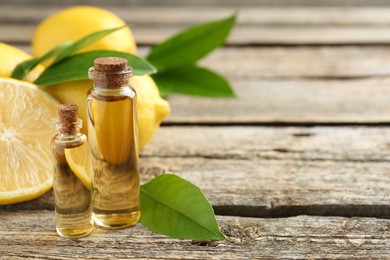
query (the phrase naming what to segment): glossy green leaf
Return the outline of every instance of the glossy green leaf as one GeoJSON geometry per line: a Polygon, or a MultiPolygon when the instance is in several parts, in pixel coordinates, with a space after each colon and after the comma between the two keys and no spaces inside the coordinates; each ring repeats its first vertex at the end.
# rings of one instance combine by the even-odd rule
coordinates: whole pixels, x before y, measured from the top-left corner
{"type": "Polygon", "coordinates": [[[214,21],[198,25],[188,29],[157,45],[152,49],[147,58],[159,71],[165,70],[169,68],[180,66],[184,64],[192,64],[199,60],[210,52],[224,43],[231,30],[235,23],[236,15],[234,15],[226,19],[214,21]]]}
{"type": "Polygon", "coordinates": [[[226,238],[219,229],[212,207],[200,189],[191,183],[173,174],[165,174],[159,176],[147,183],[141,186],[141,208],[142,216],[140,222],[146,227],[152,231],[176,238],[183,238],[197,240],[222,240],[226,238]]]}
{"type": "Polygon", "coordinates": [[[63,50],[72,44],[74,43],[70,41],[67,41],[60,44],[54,48],[49,51],[41,57],[39,58],[35,58],[27,60],[17,65],[13,71],[12,76],[10,77],[17,79],[23,80],[27,77],[28,73],[32,70],[39,64],[57,55],[63,50]]]}
{"type": "Polygon", "coordinates": [[[152,76],[162,93],[168,93],[173,92],[190,95],[208,97],[234,97],[235,95],[229,82],[221,76],[207,69],[195,66],[196,65],[189,65],[183,67],[171,69],[154,75],[152,76]]]}
{"type": "Polygon", "coordinates": [[[79,51],[85,47],[102,38],[114,32],[123,28],[127,27],[127,25],[123,26],[105,30],[98,31],[90,34],[82,38],[69,46],[62,51],[56,58],[53,63],[53,64],[58,62],[71,55],[79,51]]]}
{"type": "Polygon", "coordinates": [[[156,74],[152,75],[152,77],[154,80],[159,90],[159,93],[162,98],[168,98],[172,93],[172,89],[171,91],[170,87],[172,84],[169,79],[170,78],[166,79],[163,77],[158,77],[160,76],[156,75],[160,73],[158,71],[156,74]]]}
{"type": "Polygon", "coordinates": [[[156,72],[156,69],[149,63],[145,60],[137,56],[126,53],[114,51],[105,51],[93,51],[76,54],[71,56],[64,59],[60,62],[53,65],[46,69],[34,83],[40,86],[44,86],[56,84],[68,81],[88,79],[88,69],[93,66],[93,62],[96,58],[103,57],[120,57],[128,59],[128,64],[133,67],[133,74],[138,75],[151,74],[156,72]]]}

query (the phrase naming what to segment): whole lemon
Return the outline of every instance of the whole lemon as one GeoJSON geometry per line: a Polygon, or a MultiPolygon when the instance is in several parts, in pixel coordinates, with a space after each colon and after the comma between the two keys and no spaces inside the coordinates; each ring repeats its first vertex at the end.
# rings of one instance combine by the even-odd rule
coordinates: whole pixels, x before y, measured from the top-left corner
{"type": "MultiPolygon", "coordinates": [[[[109,29],[125,25],[125,23],[120,17],[109,11],[97,7],[87,6],[74,6],[60,11],[47,18],[39,24],[34,34],[32,41],[32,47],[34,56],[40,56],[59,44],[68,40],[75,41],[89,34],[100,30],[109,29]]],[[[136,45],[132,33],[128,27],[126,27],[110,34],[86,47],[80,52],[94,50],[112,50],[124,52],[132,54],[136,54],[136,45]]]]}
{"type": "MultiPolygon", "coordinates": [[[[139,145],[141,150],[150,140],[160,124],[169,113],[170,111],[170,107],[168,102],[160,97],[158,88],[152,78],[148,75],[130,77],[129,84],[137,91],[137,103],[139,134],[139,145]]],[[[52,86],[48,86],[41,88],[62,103],[76,103],[79,107],[79,116],[83,121],[83,126],[81,130],[83,133],[87,134],[87,128],[86,95],[87,91],[92,87],[92,81],[88,80],[67,82],[52,86]]]]}
{"type": "MultiPolygon", "coordinates": [[[[0,77],[11,77],[13,71],[16,66],[20,63],[28,59],[32,58],[30,55],[21,50],[7,44],[0,42],[0,77]]],[[[45,67],[39,65],[31,71],[27,76],[27,81],[32,82],[41,74],[45,67]]]]}

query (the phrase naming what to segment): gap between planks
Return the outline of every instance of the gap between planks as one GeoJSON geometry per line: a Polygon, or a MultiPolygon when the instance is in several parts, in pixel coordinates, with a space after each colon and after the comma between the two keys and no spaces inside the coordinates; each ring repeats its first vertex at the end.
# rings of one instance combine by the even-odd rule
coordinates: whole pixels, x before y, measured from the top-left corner
{"type": "MultiPolygon", "coordinates": [[[[334,7],[322,8],[301,7],[297,8],[243,7],[240,13],[237,24],[228,41],[228,45],[237,46],[324,46],[333,45],[337,46],[352,45],[374,45],[381,46],[390,44],[390,36],[388,31],[390,8],[339,8],[334,7]]],[[[220,7],[205,8],[199,7],[166,7],[162,8],[144,7],[134,7],[127,9],[107,6],[107,8],[125,19],[133,28],[137,41],[141,45],[152,45],[190,26],[202,22],[226,17],[234,12],[234,8],[220,7]]],[[[17,7],[5,4],[0,10],[1,36],[0,40],[14,44],[21,44],[29,42],[38,23],[47,16],[64,7],[58,6],[48,6],[44,8],[30,7],[17,7]]]]}
{"type": "MultiPolygon", "coordinates": [[[[313,47],[328,46],[386,46],[390,44],[390,36],[388,28],[376,27],[350,27],[346,28],[334,26],[320,27],[321,28],[311,27],[263,27],[257,27],[241,26],[234,29],[226,42],[226,46],[239,47],[265,47],[272,46],[277,47],[315,46],[313,47]]],[[[139,46],[145,46],[154,45],[165,40],[188,27],[189,26],[167,25],[165,27],[137,25],[132,30],[139,46]]],[[[2,27],[0,40],[9,44],[16,45],[27,44],[32,38],[36,25],[24,25],[4,24],[2,27]]]]}
{"type": "MultiPolygon", "coordinates": [[[[306,27],[336,26],[339,27],[385,27],[390,25],[390,7],[358,7],[354,6],[344,7],[296,7],[261,7],[251,6],[249,7],[241,6],[239,10],[237,26],[262,26],[285,27],[293,26],[306,27]]],[[[129,23],[135,25],[149,25],[158,26],[181,25],[186,26],[214,19],[220,19],[232,14],[235,8],[224,6],[212,7],[192,6],[170,6],[166,7],[142,6],[135,6],[127,8],[105,5],[104,8],[113,12],[129,23]]],[[[2,4],[0,11],[0,23],[9,24],[37,24],[43,19],[64,8],[63,6],[47,5],[43,7],[22,5],[22,6],[2,4]]]]}
{"type": "MultiPolygon", "coordinates": [[[[244,47],[240,48],[232,47],[226,47],[218,49],[201,60],[200,65],[212,69],[230,79],[255,80],[338,80],[381,78],[386,78],[390,77],[390,68],[388,64],[389,57],[387,47],[359,46],[328,46],[326,47],[299,47],[295,48],[285,47],[244,47]]],[[[150,50],[150,47],[141,47],[138,48],[138,56],[145,57],[150,50]]],[[[31,51],[30,47],[26,45],[19,45],[22,49],[30,53],[31,51]]]]}
{"type": "MultiPolygon", "coordinates": [[[[256,7],[254,6],[263,7],[290,7],[305,7],[309,6],[318,7],[330,7],[328,6],[343,7],[357,6],[370,7],[375,6],[382,7],[386,7],[389,5],[387,0],[318,0],[314,1],[310,0],[290,0],[286,2],[286,0],[242,0],[238,2],[235,0],[215,0],[211,1],[207,0],[200,0],[188,3],[183,1],[177,0],[158,1],[156,0],[112,0],[110,2],[110,6],[116,6],[122,8],[126,7],[131,8],[135,6],[156,6],[160,7],[182,6],[189,7],[206,6],[211,8],[215,7],[217,8],[221,6],[237,7],[256,7]]],[[[34,6],[43,7],[48,6],[48,3],[53,4],[51,1],[45,0],[30,0],[27,4],[25,0],[2,0],[2,4],[11,4],[17,6],[28,6],[26,7],[34,6]]],[[[79,5],[81,4],[79,0],[58,0],[54,3],[59,6],[79,5]]],[[[83,0],[82,3],[85,4],[103,6],[107,6],[107,0],[83,0]]]]}
{"type": "MultiPolygon", "coordinates": [[[[213,128],[174,127],[159,129],[157,135],[141,154],[142,183],[166,172],[172,172],[192,182],[203,190],[218,214],[260,217],[282,217],[298,215],[355,216],[390,218],[390,201],[388,195],[390,148],[387,138],[390,134],[390,129],[386,128],[345,127],[336,129],[331,127],[301,128],[294,127],[288,128],[240,127],[231,128],[217,127],[213,128]]],[[[34,209],[52,209],[52,192],[37,200],[0,208],[11,210],[34,209]]]]}

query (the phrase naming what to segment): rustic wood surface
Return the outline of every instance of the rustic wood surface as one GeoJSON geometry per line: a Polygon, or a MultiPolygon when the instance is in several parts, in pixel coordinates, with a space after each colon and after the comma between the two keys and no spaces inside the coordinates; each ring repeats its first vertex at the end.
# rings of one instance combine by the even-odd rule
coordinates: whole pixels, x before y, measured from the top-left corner
{"type": "MultiPolygon", "coordinates": [[[[139,55],[145,56],[152,45],[195,23],[226,17],[240,7],[238,23],[226,45],[203,60],[201,65],[212,69],[229,78],[237,95],[236,99],[221,99],[199,98],[175,95],[169,98],[172,112],[154,138],[142,152],[141,161],[142,183],[166,172],[173,172],[199,186],[213,205],[222,229],[229,239],[218,242],[197,242],[173,239],[150,232],[139,224],[135,228],[112,232],[97,229],[90,237],[79,240],[60,239],[54,232],[53,195],[50,191],[39,199],[14,205],[0,206],[0,259],[42,258],[47,259],[94,258],[205,259],[390,259],[390,200],[388,189],[390,182],[390,87],[390,58],[388,48],[390,41],[390,8],[387,1],[377,0],[310,1],[304,0],[280,1],[260,0],[228,1],[196,1],[187,7],[188,2],[172,0],[162,2],[133,0],[129,1],[113,0],[108,7],[104,1],[84,1],[85,4],[99,4],[119,15],[131,24],[139,46],[139,55]]],[[[36,26],[41,19],[75,2],[62,0],[49,4],[47,0],[2,0],[0,4],[0,40],[31,52],[30,41],[36,26]]]]}
{"type": "Polygon", "coordinates": [[[266,258],[291,259],[300,259],[304,258],[321,259],[325,256],[334,259],[360,259],[390,257],[390,252],[384,249],[390,244],[390,220],[381,220],[369,218],[316,217],[302,216],[290,218],[266,219],[231,217],[218,217],[221,228],[228,237],[227,241],[211,242],[194,242],[187,240],[172,239],[152,233],[138,224],[134,228],[110,232],[97,228],[91,236],[78,240],[65,240],[58,237],[52,228],[54,224],[54,217],[51,211],[35,211],[17,212],[9,211],[3,212],[0,224],[0,235],[2,239],[0,246],[0,255],[10,257],[14,259],[29,258],[43,258],[54,259],[58,258],[131,259],[139,259],[147,257],[149,259],[262,259],[266,258]]]}
{"type": "MultiPolygon", "coordinates": [[[[346,127],[342,128],[326,127],[307,128],[295,127],[271,128],[257,127],[166,127],[161,129],[153,140],[143,152],[141,160],[142,182],[146,182],[156,176],[165,172],[173,172],[199,186],[213,204],[217,214],[256,217],[283,217],[299,215],[361,216],[390,218],[390,198],[387,194],[390,181],[389,170],[390,141],[383,141],[390,133],[388,128],[346,127]]],[[[53,197],[50,193],[35,201],[6,207],[10,210],[21,209],[36,210],[53,208],[53,197]]]]}
{"type": "MultiPolygon", "coordinates": [[[[319,6],[323,7],[332,6],[339,6],[343,7],[352,6],[388,6],[388,0],[287,0],[242,0],[238,2],[235,0],[200,0],[192,2],[173,0],[160,1],[156,0],[110,0],[110,6],[130,7],[145,6],[219,6],[239,7],[246,6],[280,6],[284,7],[305,6],[319,6]]],[[[54,3],[61,6],[85,4],[94,5],[102,5],[108,9],[107,1],[103,0],[58,0],[54,3]]],[[[19,5],[46,6],[53,3],[46,0],[30,0],[27,2],[24,0],[2,0],[1,2],[5,4],[19,5]]]]}
{"type": "Polygon", "coordinates": [[[173,95],[169,100],[173,111],[166,120],[164,124],[171,125],[183,124],[214,125],[301,125],[305,126],[316,125],[332,125],[365,124],[374,125],[390,123],[390,109],[389,105],[390,99],[390,77],[346,80],[332,80],[316,79],[312,80],[296,79],[268,79],[264,80],[254,79],[231,79],[238,97],[230,100],[222,99],[201,98],[186,96],[173,95]]]}
{"type": "MultiPolygon", "coordinates": [[[[346,8],[324,7],[293,7],[288,9],[271,7],[238,7],[239,15],[236,29],[232,33],[228,45],[322,45],[382,45],[390,43],[390,34],[387,28],[390,23],[390,7],[360,8],[352,7],[346,8]]],[[[219,7],[183,7],[168,7],[112,7],[108,9],[119,15],[130,23],[139,45],[149,45],[163,40],[173,34],[191,25],[213,19],[219,19],[234,13],[235,8],[219,7]]],[[[64,7],[58,6],[49,6],[42,9],[40,6],[23,6],[17,7],[0,3],[0,24],[5,25],[2,29],[2,41],[17,43],[29,42],[33,35],[35,28],[42,19],[64,7]]]]}

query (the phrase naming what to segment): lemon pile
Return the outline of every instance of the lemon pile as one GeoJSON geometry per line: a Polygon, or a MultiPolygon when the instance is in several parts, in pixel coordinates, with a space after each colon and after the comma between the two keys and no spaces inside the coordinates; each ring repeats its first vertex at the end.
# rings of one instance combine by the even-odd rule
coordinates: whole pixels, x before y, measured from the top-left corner
{"type": "MultiPolygon", "coordinates": [[[[79,107],[79,117],[86,123],[86,105],[85,101],[86,93],[92,86],[92,82],[88,80],[75,81],[38,88],[31,83],[14,80],[9,78],[17,64],[32,57],[25,52],[0,42],[0,78],[0,112],[0,165],[0,204],[9,204],[29,200],[40,196],[52,187],[52,169],[50,161],[50,138],[55,133],[56,105],[60,103],[76,103],[79,107]]],[[[32,40],[32,47],[34,56],[40,56],[62,42],[70,40],[75,41],[91,33],[101,30],[122,26],[126,23],[114,14],[101,8],[86,6],[76,6],[59,11],[46,19],[37,27],[32,40]]],[[[138,98],[137,102],[139,134],[139,145],[141,149],[149,142],[162,121],[170,112],[169,103],[160,97],[157,86],[149,75],[131,77],[129,83],[136,90],[138,98]]],[[[137,53],[136,45],[131,30],[125,27],[88,46],[80,51],[101,50],[114,50],[133,54],[137,53]]],[[[70,150],[65,151],[66,158],[71,168],[74,172],[86,186],[90,185],[90,173],[88,165],[88,149],[74,151],[70,150]]],[[[27,81],[33,82],[45,68],[40,64],[27,76],[27,81]]],[[[86,135],[88,130],[85,126],[82,130],[86,135]]],[[[50,61],[44,65],[50,65],[50,61]]]]}

